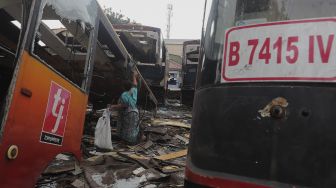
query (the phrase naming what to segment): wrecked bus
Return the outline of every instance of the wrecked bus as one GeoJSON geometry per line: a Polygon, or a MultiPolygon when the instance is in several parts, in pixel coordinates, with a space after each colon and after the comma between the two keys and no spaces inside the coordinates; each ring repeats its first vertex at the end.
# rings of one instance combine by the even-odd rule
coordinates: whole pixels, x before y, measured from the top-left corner
{"type": "Polygon", "coordinates": [[[166,59],[166,48],[160,28],[153,27],[140,25],[136,24],[113,24],[113,26],[127,50],[137,63],[137,66],[140,72],[150,87],[152,91],[156,97],[159,103],[164,104],[166,97],[168,86],[167,82],[169,77],[169,67],[168,62],[166,59]]]}
{"type": "Polygon", "coordinates": [[[101,9],[95,0],[82,0],[80,4],[74,0],[45,0],[41,1],[33,0],[1,0],[0,5],[0,121],[0,187],[9,188],[20,187],[33,187],[41,173],[58,153],[71,153],[79,159],[81,155],[80,148],[86,109],[88,101],[95,107],[99,106],[104,107],[121,93],[121,83],[129,78],[132,69],[136,69],[129,55],[101,9]]]}
{"type": "Polygon", "coordinates": [[[336,119],[334,108],[336,104],[336,68],[336,43],[335,39],[336,25],[336,0],[207,0],[203,35],[201,43],[197,82],[193,111],[192,127],[186,171],[186,187],[232,187],[236,188],[297,187],[336,187],[336,128],[334,124],[336,119]]]}
{"type": "Polygon", "coordinates": [[[182,68],[182,75],[183,77],[181,89],[181,103],[188,106],[192,106],[193,104],[194,95],[196,79],[197,71],[199,56],[200,40],[192,40],[190,41],[186,41],[183,43],[183,47],[182,68]]]}

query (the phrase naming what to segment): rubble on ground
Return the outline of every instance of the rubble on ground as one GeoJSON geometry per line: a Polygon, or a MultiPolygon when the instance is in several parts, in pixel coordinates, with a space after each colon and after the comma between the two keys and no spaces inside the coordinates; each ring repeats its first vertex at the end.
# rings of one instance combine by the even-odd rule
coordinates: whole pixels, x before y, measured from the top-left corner
{"type": "Polygon", "coordinates": [[[132,146],[127,145],[117,138],[116,133],[116,118],[111,118],[113,150],[108,151],[99,149],[94,146],[94,128],[97,120],[101,114],[88,114],[82,143],[83,159],[77,166],[75,158],[64,154],[58,155],[41,176],[36,186],[40,188],[47,187],[71,187],[80,188],[89,187],[96,188],[104,187],[127,188],[138,187],[145,188],[168,187],[183,187],[185,162],[189,140],[189,132],[191,125],[191,112],[189,108],[174,103],[158,109],[155,115],[151,112],[145,111],[140,109],[140,121],[142,140],[138,145],[132,146]]]}

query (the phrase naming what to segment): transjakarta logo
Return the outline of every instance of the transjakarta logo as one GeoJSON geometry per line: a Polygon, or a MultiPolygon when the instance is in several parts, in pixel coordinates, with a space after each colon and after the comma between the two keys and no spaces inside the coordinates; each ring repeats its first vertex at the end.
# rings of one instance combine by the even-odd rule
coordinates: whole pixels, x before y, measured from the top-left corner
{"type": "Polygon", "coordinates": [[[69,104],[70,104],[71,94],[70,92],[54,82],[51,82],[51,85],[49,95],[48,102],[45,114],[43,126],[41,135],[40,140],[41,142],[46,143],[57,145],[62,145],[67,119],[69,104]]]}

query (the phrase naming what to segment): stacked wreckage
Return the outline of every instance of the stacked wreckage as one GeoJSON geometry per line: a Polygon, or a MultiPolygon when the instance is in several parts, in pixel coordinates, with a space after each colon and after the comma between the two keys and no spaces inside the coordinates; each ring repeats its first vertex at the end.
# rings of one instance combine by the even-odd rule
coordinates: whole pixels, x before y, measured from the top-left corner
{"type": "Polygon", "coordinates": [[[93,134],[96,121],[101,115],[101,110],[92,114],[91,121],[88,121],[91,129],[86,131],[82,141],[83,160],[78,164],[74,158],[67,154],[59,154],[42,174],[35,186],[40,188],[47,187],[91,187],[95,188],[102,187],[144,187],[148,188],[153,187],[183,187],[184,177],[184,170],[189,139],[189,132],[191,120],[191,114],[190,109],[185,107],[168,106],[159,108],[155,117],[153,113],[148,111],[143,111],[141,120],[142,134],[146,139],[142,140],[138,145],[132,146],[127,146],[115,136],[116,128],[114,125],[114,114],[112,117],[112,134],[113,150],[98,150],[94,145],[94,139],[93,134]]]}

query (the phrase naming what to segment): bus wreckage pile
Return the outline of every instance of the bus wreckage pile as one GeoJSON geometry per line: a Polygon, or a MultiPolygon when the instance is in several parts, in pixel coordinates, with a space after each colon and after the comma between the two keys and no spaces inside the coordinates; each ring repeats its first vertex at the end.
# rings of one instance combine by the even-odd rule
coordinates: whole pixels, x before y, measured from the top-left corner
{"type": "Polygon", "coordinates": [[[130,188],[142,187],[146,188],[163,187],[183,187],[185,159],[187,152],[187,146],[189,142],[189,132],[191,121],[191,111],[186,107],[173,104],[158,109],[155,118],[153,113],[144,110],[140,110],[141,130],[143,137],[142,141],[137,145],[133,146],[126,145],[121,141],[117,139],[116,132],[116,124],[115,117],[111,118],[113,150],[109,151],[101,151],[94,147],[94,130],[97,119],[101,116],[101,111],[91,112],[90,121],[86,124],[82,141],[83,160],[77,163],[74,157],[66,154],[62,154],[58,155],[41,176],[36,186],[40,188],[47,187],[75,187],[79,188],[90,187],[114,187],[119,188],[124,187],[130,188]]]}

